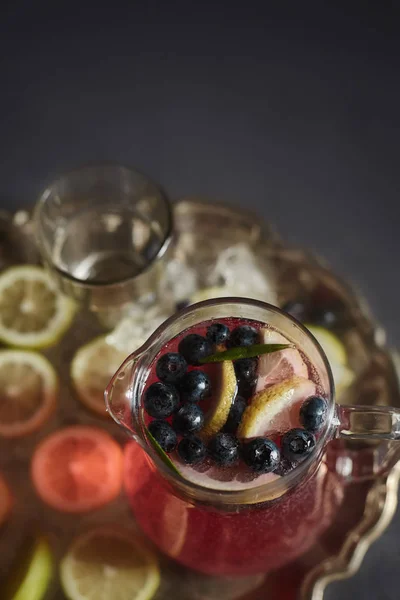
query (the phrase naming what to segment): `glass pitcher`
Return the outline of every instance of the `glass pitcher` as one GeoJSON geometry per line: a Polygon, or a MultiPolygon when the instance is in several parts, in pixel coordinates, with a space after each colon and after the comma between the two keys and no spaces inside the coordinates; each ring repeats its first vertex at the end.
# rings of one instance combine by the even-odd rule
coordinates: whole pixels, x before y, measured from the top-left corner
{"type": "MultiPolygon", "coordinates": [[[[223,575],[243,575],[267,572],[287,564],[308,550],[332,521],[342,499],[345,482],[351,475],[348,461],[326,459],[329,442],[339,437],[393,440],[400,439],[400,411],[389,407],[340,406],[334,403],[334,382],[326,356],[313,336],[299,323],[277,308],[261,302],[236,298],[227,298],[202,302],[181,311],[162,324],[143,346],[127,358],[110,382],[105,393],[107,409],[117,423],[123,427],[133,439],[127,450],[126,488],[133,513],[143,530],[162,551],[187,566],[208,574],[223,575]],[[203,322],[232,318],[259,322],[279,331],[303,353],[317,374],[327,401],[327,415],[312,452],[292,470],[265,483],[258,483],[257,479],[237,489],[221,486],[216,489],[191,480],[171,470],[149,441],[142,402],[142,398],[152,363],[159,353],[171,339],[203,322]]],[[[378,453],[380,469],[384,467],[387,451],[378,453]]],[[[371,472],[378,470],[376,463],[371,472]]]]}

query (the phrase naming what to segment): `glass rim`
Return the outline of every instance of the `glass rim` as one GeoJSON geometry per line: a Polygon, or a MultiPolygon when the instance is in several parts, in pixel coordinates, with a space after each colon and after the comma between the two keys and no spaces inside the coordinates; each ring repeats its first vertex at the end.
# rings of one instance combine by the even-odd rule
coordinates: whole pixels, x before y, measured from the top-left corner
{"type": "Polygon", "coordinates": [[[115,161],[97,161],[95,162],[88,162],[82,165],[61,173],[49,183],[46,187],[40,194],[33,210],[34,237],[43,259],[47,262],[50,268],[57,274],[82,289],[90,290],[99,289],[105,289],[112,290],[133,281],[152,268],[156,262],[164,256],[171,242],[173,235],[173,213],[172,204],[163,188],[144,173],[136,168],[121,164],[115,161]],[[160,197],[163,201],[167,212],[168,226],[163,240],[155,256],[142,268],[133,275],[122,278],[108,283],[82,280],[74,276],[69,272],[55,265],[39,234],[40,224],[40,216],[44,206],[53,188],[58,182],[71,176],[90,169],[102,168],[121,169],[128,172],[135,173],[140,176],[160,192],[160,197]]]}
{"type": "Polygon", "coordinates": [[[328,414],[326,426],[317,440],[315,447],[311,453],[290,472],[273,481],[238,490],[226,490],[203,486],[174,473],[165,465],[147,439],[144,424],[140,421],[141,437],[145,445],[145,450],[158,467],[168,479],[196,500],[200,499],[225,504],[253,504],[245,499],[253,495],[261,498],[254,504],[278,498],[301,481],[303,475],[315,465],[315,469],[319,465],[327,443],[331,438],[334,425],[335,405],[335,389],[333,375],[326,355],[318,341],[307,328],[293,317],[275,306],[264,302],[247,298],[231,297],[207,300],[194,304],[174,314],[161,324],[141,347],[127,358],[126,363],[135,356],[139,361],[141,356],[149,351],[159,338],[162,331],[172,325],[178,320],[201,308],[205,308],[230,304],[252,306],[275,313],[286,318],[302,331],[310,340],[317,350],[327,374],[329,387],[328,393],[328,414]]]}

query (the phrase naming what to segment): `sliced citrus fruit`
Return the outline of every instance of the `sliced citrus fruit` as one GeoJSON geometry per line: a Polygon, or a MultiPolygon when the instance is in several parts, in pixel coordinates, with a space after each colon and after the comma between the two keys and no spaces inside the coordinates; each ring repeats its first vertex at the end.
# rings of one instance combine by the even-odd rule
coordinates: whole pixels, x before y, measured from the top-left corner
{"type": "MultiPolygon", "coordinates": [[[[286,349],[260,356],[258,364],[258,379],[256,388],[256,392],[265,389],[268,385],[288,379],[296,375],[304,378],[308,378],[308,368],[299,351],[295,348],[286,348],[286,349]]],[[[286,344],[291,342],[281,334],[276,331],[269,329],[262,330],[262,343],[269,344],[286,344]]]]}
{"type": "Polygon", "coordinates": [[[12,497],[8,485],[4,479],[0,474],[0,526],[5,522],[8,516],[12,506],[12,497]]]}
{"type": "Polygon", "coordinates": [[[267,436],[271,434],[283,433],[299,425],[299,410],[301,405],[306,398],[316,393],[316,385],[311,381],[307,379],[296,376],[295,377],[273,385],[255,395],[250,404],[245,410],[237,434],[239,438],[251,438],[259,436],[267,436]]]}
{"type": "Polygon", "coordinates": [[[41,348],[49,346],[57,342],[69,326],[75,313],[75,303],[59,292],[51,276],[46,270],[38,266],[27,265],[11,267],[0,275],[0,340],[8,345],[29,348],[41,348]]]}
{"type": "Polygon", "coordinates": [[[31,433],[40,427],[52,413],[55,407],[58,390],[58,377],[51,363],[43,356],[33,351],[15,350],[1,350],[0,356],[0,437],[12,438],[22,436],[31,433]]]}
{"type": "Polygon", "coordinates": [[[111,526],[105,526],[83,534],[74,540],[60,566],[60,576],[63,589],[69,600],[150,600],[158,589],[160,581],[160,575],[156,557],[139,537],[132,532],[111,526]]]}
{"type": "Polygon", "coordinates": [[[23,549],[22,555],[18,555],[15,564],[8,573],[4,591],[0,597],[4,600],[42,600],[46,593],[53,575],[53,566],[54,564],[51,549],[46,539],[41,536],[33,540],[28,540],[23,549]]]}
{"type": "Polygon", "coordinates": [[[344,344],[339,340],[337,336],[330,331],[320,326],[310,325],[307,324],[306,327],[315,337],[322,347],[330,363],[331,362],[342,364],[347,364],[347,353],[344,344]]]}
{"type": "Polygon", "coordinates": [[[32,460],[31,471],[32,479],[37,492],[41,499],[52,507],[63,512],[74,513],[85,512],[99,507],[113,500],[119,493],[122,482],[122,452],[119,446],[109,434],[97,427],[83,426],[71,426],[50,435],[37,447],[32,460]]]}
{"type": "Polygon", "coordinates": [[[234,295],[227,287],[223,286],[217,286],[213,287],[209,287],[201,289],[196,292],[191,296],[190,301],[191,304],[197,303],[199,302],[216,298],[227,297],[234,295]]]}
{"type": "Polygon", "coordinates": [[[104,391],[112,377],[126,357],[127,353],[117,349],[115,346],[107,342],[107,336],[102,336],[95,339],[78,349],[72,360],[70,374],[78,397],[85,406],[100,415],[107,416],[104,398],[104,391]]]}
{"type": "Polygon", "coordinates": [[[319,326],[305,325],[314,336],[320,344],[326,355],[331,367],[336,388],[336,392],[338,395],[346,389],[353,382],[355,375],[353,371],[348,367],[347,361],[348,362],[347,352],[343,343],[331,331],[319,326]]]}
{"type": "Polygon", "coordinates": [[[237,382],[233,364],[230,360],[213,365],[214,369],[211,375],[213,392],[212,401],[210,408],[206,414],[206,422],[199,435],[204,439],[209,439],[219,431],[226,424],[230,409],[235,397],[237,389],[237,382]]]}

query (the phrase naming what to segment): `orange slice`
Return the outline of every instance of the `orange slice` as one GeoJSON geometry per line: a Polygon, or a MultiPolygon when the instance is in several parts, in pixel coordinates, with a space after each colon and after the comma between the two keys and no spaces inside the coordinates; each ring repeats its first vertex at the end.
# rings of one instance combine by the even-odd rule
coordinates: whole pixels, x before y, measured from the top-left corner
{"type": "Polygon", "coordinates": [[[119,446],[109,434],[99,428],[86,426],[72,426],[59,431],[49,436],[39,445],[34,454],[31,467],[31,474],[34,486],[41,499],[52,507],[60,511],[70,513],[83,513],[99,507],[113,500],[119,493],[122,482],[122,452],[119,446]]]}
{"type": "Polygon", "coordinates": [[[10,512],[12,505],[12,497],[8,485],[4,479],[0,474],[0,526],[5,522],[10,512]]]}
{"type": "Polygon", "coordinates": [[[36,352],[16,350],[5,350],[0,352],[0,437],[11,438],[23,436],[37,430],[49,417],[55,408],[58,389],[58,377],[51,363],[44,357],[36,352]]]}

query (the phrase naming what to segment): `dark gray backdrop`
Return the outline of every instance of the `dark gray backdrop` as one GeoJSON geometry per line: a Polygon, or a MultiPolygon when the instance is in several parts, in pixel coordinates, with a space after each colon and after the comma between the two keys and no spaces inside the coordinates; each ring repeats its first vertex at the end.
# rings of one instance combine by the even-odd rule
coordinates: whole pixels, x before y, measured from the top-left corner
{"type": "MultiPolygon", "coordinates": [[[[239,8],[169,3],[109,3],[104,9],[99,5],[16,0],[2,5],[0,19],[0,207],[12,209],[34,201],[45,184],[59,172],[89,160],[110,159],[139,167],[162,183],[173,199],[190,193],[216,197],[250,209],[274,222],[288,240],[320,251],[338,271],[353,280],[367,296],[376,315],[387,328],[391,345],[400,345],[399,294],[399,192],[400,184],[399,163],[400,106],[398,20],[391,2],[381,2],[378,8],[350,5],[344,10],[291,2],[272,15],[244,2],[239,8]]],[[[368,554],[361,570],[352,580],[331,585],[325,598],[391,600],[399,598],[397,572],[400,561],[400,516],[368,554]]]]}

